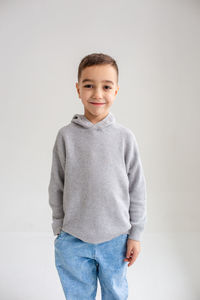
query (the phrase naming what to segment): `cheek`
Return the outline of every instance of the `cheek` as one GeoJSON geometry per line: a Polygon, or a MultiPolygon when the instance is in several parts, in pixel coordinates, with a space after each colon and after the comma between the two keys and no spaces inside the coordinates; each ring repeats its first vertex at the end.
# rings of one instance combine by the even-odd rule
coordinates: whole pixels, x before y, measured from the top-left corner
{"type": "Polygon", "coordinates": [[[108,94],[110,95],[106,95],[106,97],[105,97],[108,103],[112,103],[113,102],[113,98],[114,98],[112,94],[108,94]]]}
{"type": "Polygon", "coordinates": [[[91,93],[91,90],[87,89],[89,90],[85,90],[84,92],[84,96],[87,98],[90,97],[91,93]]]}
{"type": "Polygon", "coordinates": [[[88,91],[83,90],[81,93],[81,96],[82,98],[87,100],[90,96],[90,92],[88,91]]]}

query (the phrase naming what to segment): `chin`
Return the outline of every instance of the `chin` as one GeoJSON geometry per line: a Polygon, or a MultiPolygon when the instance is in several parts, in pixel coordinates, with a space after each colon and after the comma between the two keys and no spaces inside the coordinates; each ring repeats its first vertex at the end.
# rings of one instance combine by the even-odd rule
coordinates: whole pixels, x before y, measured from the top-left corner
{"type": "Polygon", "coordinates": [[[91,109],[86,108],[85,111],[89,112],[91,115],[96,116],[97,116],[108,113],[109,111],[109,109],[106,109],[104,108],[105,109],[97,108],[95,110],[95,106],[94,109],[89,108],[91,109]]]}

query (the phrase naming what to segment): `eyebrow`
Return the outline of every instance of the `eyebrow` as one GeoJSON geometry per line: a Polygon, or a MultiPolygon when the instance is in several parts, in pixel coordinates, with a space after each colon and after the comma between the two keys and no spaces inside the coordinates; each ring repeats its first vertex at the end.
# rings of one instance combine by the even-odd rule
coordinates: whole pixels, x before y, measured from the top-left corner
{"type": "MultiPolygon", "coordinates": [[[[109,80],[104,80],[101,82],[105,82],[110,83],[113,85],[114,85],[113,81],[109,80]]],[[[89,79],[86,79],[82,80],[82,84],[83,83],[87,81],[95,82],[93,80],[89,79]]]]}

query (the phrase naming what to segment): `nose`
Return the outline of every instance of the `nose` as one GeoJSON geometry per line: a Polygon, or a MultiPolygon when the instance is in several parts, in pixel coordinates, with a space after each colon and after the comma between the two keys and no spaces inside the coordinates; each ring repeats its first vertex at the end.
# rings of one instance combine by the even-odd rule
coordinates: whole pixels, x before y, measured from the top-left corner
{"type": "Polygon", "coordinates": [[[93,97],[95,99],[101,99],[102,97],[102,93],[100,88],[96,88],[95,90],[94,88],[93,97]]]}

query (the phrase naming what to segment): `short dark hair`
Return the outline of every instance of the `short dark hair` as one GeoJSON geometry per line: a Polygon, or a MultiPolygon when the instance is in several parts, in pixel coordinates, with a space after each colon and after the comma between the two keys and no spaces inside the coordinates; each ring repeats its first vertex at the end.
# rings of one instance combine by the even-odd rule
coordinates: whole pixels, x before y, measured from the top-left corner
{"type": "Polygon", "coordinates": [[[101,53],[93,53],[84,57],[81,61],[78,68],[78,81],[79,81],[81,76],[81,72],[87,67],[95,65],[104,65],[108,64],[114,67],[116,71],[117,75],[117,84],[118,82],[119,72],[117,64],[115,58],[114,60],[111,56],[101,53]]]}

